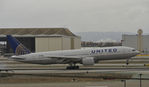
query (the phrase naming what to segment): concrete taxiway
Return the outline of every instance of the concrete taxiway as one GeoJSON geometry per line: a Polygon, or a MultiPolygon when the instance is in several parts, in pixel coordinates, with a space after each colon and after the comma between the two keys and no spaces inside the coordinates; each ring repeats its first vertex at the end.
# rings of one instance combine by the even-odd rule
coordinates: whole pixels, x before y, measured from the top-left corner
{"type": "MultiPolygon", "coordinates": [[[[116,80],[110,81],[112,80],[106,80],[108,81],[104,81],[88,82],[59,82],[61,83],[54,82],[50,83],[52,82],[42,83],[31,83],[27,84],[25,83],[11,84],[13,83],[7,84],[0,84],[1,87],[124,87],[124,82],[120,80],[116,80]]],[[[140,83],[139,85],[139,81],[135,80],[127,80],[126,83],[127,86],[125,87],[139,87],[140,83]],[[134,84],[135,83],[137,84],[134,84]]],[[[148,87],[149,84],[148,81],[142,81],[142,87],[148,87]]]]}
{"type": "Polygon", "coordinates": [[[4,57],[0,57],[0,69],[2,70],[0,73],[1,78],[0,81],[0,87],[13,87],[11,86],[18,87],[30,87],[34,86],[39,87],[71,87],[99,87],[118,87],[123,86],[123,82],[120,80],[127,80],[128,86],[129,87],[137,87],[139,84],[140,74],[142,75],[141,79],[143,80],[143,87],[148,87],[149,83],[148,84],[149,78],[149,65],[148,67],[149,61],[149,57],[137,58],[139,57],[129,60],[130,64],[126,66],[126,60],[119,60],[105,61],[101,61],[93,66],[85,66],[79,65],[81,69],[77,70],[67,70],[65,69],[67,65],[68,64],[45,65],[31,64],[27,64],[14,61],[8,59],[4,57]],[[3,84],[7,83],[7,85],[3,84]],[[7,71],[4,70],[9,70],[7,71]]]}

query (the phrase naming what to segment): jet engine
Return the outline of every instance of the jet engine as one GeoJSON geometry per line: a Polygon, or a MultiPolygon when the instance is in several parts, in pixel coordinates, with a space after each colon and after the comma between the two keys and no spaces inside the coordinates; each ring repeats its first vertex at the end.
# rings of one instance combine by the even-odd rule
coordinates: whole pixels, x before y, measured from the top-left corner
{"type": "Polygon", "coordinates": [[[95,62],[93,57],[87,57],[82,59],[82,64],[86,66],[90,65],[94,65],[95,62]]]}

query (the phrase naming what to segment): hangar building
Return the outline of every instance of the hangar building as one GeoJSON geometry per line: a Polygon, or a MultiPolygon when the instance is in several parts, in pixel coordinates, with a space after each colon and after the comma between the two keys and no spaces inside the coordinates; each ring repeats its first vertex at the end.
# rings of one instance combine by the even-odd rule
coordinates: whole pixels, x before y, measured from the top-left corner
{"type": "Polygon", "coordinates": [[[63,50],[76,49],[80,49],[81,47],[81,40],[79,36],[77,36],[70,31],[68,30],[70,29],[62,28],[4,28],[2,29],[1,27],[0,32],[0,41],[1,45],[2,43],[4,44],[6,48],[2,50],[5,51],[7,53],[11,53],[12,51],[12,50],[8,44],[7,42],[6,35],[12,35],[17,38],[20,42],[33,52],[39,52],[48,51],[63,50]]]}
{"type": "MultiPolygon", "coordinates": [[[[123,35],[122,36],[122,45],[125,46],[131,47],[135,48],[139,50],[138,47],[138,34],[134,35],[131,35],[125,34],[123,35]]],[[[142,35],[142,49],[143,53],[148,54],[149,54],[149,35],[142,35]]]]}

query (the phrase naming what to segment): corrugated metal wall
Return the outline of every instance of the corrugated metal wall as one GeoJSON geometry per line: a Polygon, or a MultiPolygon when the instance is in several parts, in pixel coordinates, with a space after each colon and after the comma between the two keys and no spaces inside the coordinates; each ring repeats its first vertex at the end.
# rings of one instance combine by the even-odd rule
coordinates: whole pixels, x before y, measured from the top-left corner
{"type": "Polygon", "coordinates": [[[81,47],[81,42],[80,38],[76,38],[75,36],[74,41],[74,49],[80,49],[81,47]]]}
{"type": "MultiPolygon", "coordinates": [[[[123,35],[122,38],[122,45],[125,46],[132,47],[138,49],[137,46],[137,40],[138,36],[136,35],[123,35]]],[[[149,35],[143,35],[142,38],[142,48],[145,54],[146,52],[148,55],[149,51],[149,35]]]]}
{"type": "Polygon", "coordinates": [[[125,46],[132,47],[137,49],[137,36],[135,35],[123,35],[122,38],[122,45],[125,46]]]}
{"type": "Polygon", "coordinates": [[[149,35],[144,35],[143,38],[143,44],[142,42],[143,46],[144,53],[149,53],[149,35]]]}
{"type": "Polygon", "coordinates": [[[76,49],[80,49],[81,47],[81,42],[80,38],[78,38],[72,37],[74,38],[70,37],[36,37],[35,40],[36,53],[37,52],[52,51],[59,50],[63,50],[76,49]]]}
{"type": "Polygon", "coordinates": [[[41,38],[37,38],[35,39],[36,43],[35,42],[36,48],[36,52],[41,52],[48,51],[61,50],[62,48],[62,44],[61,46],[62,42],[62,39],[57,37],[51,37],[53,38],[45,37],[39,37],[41,38]]]}
{"type": "Polygon", "coordinates": [[[71,41],[69,37],[62,37],[64,38],[60,38],[62,39],[62,44],[63,42],[62,46],[62,50],[67,50],[71,49],[71,41]]]}

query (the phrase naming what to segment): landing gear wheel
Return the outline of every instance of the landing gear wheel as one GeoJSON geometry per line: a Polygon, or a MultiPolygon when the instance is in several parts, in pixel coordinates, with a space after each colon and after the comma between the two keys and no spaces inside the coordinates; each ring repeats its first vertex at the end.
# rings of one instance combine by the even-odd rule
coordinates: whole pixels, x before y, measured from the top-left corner
{"type": "Polygon", "coordinates": [[[71,69],[71,70],[75,69],[79,69],[79,66],[75,66],[75,63],[74,66],[70,66],[72,65],[66,67],[66,69],[71,69]]]}

